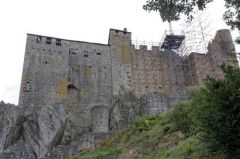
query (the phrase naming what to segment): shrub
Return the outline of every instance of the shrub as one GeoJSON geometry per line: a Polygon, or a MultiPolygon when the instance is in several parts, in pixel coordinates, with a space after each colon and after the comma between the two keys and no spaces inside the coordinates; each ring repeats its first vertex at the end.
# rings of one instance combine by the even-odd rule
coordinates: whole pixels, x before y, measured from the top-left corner
{"type": "Polygon", "coordinates": [[[218,80],[209,77],[206,79],[204,87],[201,89],[199,94],[192,99],[196,107],[196,111],[194,111],[195,123],[199,132],[200,140],[204,142],[212,152],[222,151],[226,154],[227,158],[237,158],[240,154],[240,70],[226,65],[222,65],[221,67],[224,73],[224,79],[218,80]]]}

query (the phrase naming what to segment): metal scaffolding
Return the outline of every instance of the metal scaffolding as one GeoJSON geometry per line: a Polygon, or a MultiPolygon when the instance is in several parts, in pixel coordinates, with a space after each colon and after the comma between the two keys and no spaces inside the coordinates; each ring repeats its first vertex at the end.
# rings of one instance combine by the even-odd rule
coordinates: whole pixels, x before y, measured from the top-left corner
{"type": "Polygon", "coordinates": [[[169,85],[169,92],[168,92],[170,99],[171,102],[173,102],[187,98],[186,91],[186,87],[192,84],[192,75],[190,63],[189,59],[186,52],[187,49],[185,44],[186,42],[186,37],[183,31],[178,32],[176,31],[175,30],[174,34],[169,34],[169,33],[167,30],[163,36],[162,41],[160,47],[164,54],[168,55],[164,57],[167,57],[169,62],[169,77],[167,83],[165,83],[169,85]]]}

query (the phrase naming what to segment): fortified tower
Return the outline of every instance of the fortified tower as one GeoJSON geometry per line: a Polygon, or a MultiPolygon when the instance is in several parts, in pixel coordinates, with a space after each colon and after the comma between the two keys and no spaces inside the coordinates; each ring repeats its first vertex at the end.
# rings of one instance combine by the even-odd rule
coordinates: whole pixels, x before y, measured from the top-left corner
{"type": "Polygon", "coordinates": [[[69,50],[69,41],[61,39],[54,38],[29,34],[27,36],[26,48],[23,69],[21,86],[19,102],[19,105],[31,104],[42,105],[51,104],[61,102],[67,97],[68,72],[69,50]]]}
{"type": "Polygon", "coordinates": [[[132,72],[131,63],[134,49],[131,42],[131,33],[127,31],[126,27],[122,32],[122,30],[110,29],[109,35],[109,39],[108,43],[111,47],[111,53],[112,67],[113,91],[113,95],[118,95],[119,91],[119,87],[124,86],[126,89],[131,90],[132,86],[132,72]]]}
{"type": "Polygon", "coordinates": [[[131,33],[125,30],[110,29],[108,44],[103,44],[69,40],[43,36],[30,34],[27,35],[26,49],[24,61],[20,94],[19,105],[39,105],[37,106],[51,105],[57,103],[64,103],[71,114],[71,127],[78,132],[86,131],[99,132],[108,132],[111,112],[113,105],[113,96],[118,96],[121,87],[132,93],[134,97],[140,101],[142,114],[157,114],[167,110],[170,105],[176,101],[181,100],[186,98],[186,88],[190,85],[198,85],[202,84],[204,78],[208,75],[218,78],[223,76],[218,66],[225,62],[239,68],[232,39],[229,30],[224,30],[218,31],[213,41],[209,45],[208,52],[204,54],[196,53],[192,53],[188,56],[184,56],[184,50],[180,50],[185,38],[184,35],[171,35],[166,34],[162,43],[151,47],[151,48],[146,45],[135,46],[132,44],[131,33]]]}

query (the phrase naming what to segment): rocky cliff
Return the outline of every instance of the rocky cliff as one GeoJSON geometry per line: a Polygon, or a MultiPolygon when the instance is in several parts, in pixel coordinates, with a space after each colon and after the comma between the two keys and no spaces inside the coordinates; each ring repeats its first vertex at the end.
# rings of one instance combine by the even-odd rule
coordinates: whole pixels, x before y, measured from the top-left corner
{"type": "Polygon", "coordinates": [[[76,132],[76,125],[72,124],[71,117],[71,113],[66,105],[62,103],[57,103],[53,105],[39,105],[17,106],[11,104],[7,104],[3,102],[0,103],[0,159],[20,159],[37,158],[46,159],[48,158],[55,159],[63,158],[77,154],[80,150],[91,148],[97,145],[100,141],[111,133],[132,123],[140,115],[148,114],[154,109],[165,110],[167,103],[162,104],[163,95],[159,93],[150,94],[140,99],[138,99],[130,92],[122,88],[118,96],[114,96],[109,116],[109,133],[97,133],[90,129],[83,131],[76,132]],[[154,107],[148,107],[145,105],[150,103],[152,103],[154,107]],[[145,109],[141,108],[145,106],[145,109]]]}

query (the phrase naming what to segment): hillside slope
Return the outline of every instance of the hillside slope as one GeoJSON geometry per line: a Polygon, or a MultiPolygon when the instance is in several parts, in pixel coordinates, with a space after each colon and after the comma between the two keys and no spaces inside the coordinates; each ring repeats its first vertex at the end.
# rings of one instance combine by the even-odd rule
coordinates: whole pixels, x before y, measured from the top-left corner
{"type": "Polygon", "coordinates": [[[115,156],[112,158],[117,158],[122,159],[126,158],[155,159],[155,158],[162,159],[215,159],[213,158],[220,159],[220,155],[209,154],[205,147],[204,149],[204,144],[198,139],[197,134],[194,130],[186,131],[186,129],[189,125],[188,126],[186,121],[182,120],[182,124],[186,124],[182,127],[177,121],[177,118],[181,116],[186,119],[189,117],[181,115],[180,107],[173,109],[166,113],[160,116],[146,116],[137,120],[133,125],[127,128],[122,129],[108,137],[93,149],[91,150],[86,150],[81,152],[74,158],[78,159],[91,157],[102,158],[106,158],[106,156],[115,156]]]}
{"type": "Polygon", "coordinates": [[[132,125],[113,134],[108,136],[106,139],[97,145],[91,150],[85,150],[79,153],[75,158],[92,157],[98,157],[110,155],[114,158],[125,159],[123,158],[152,159],[240,159],[240,140],[239,136],[240,132],[240,84],[240,69],[226,65],[222,65],[221,68],[224,74],[224,79],[216,79],[208,77],[202,87],[189,88],[188,93],[189,98],[184,101],[179,102],[167,112],[159,116],[146,116],[139,119],[132,125]]]}

